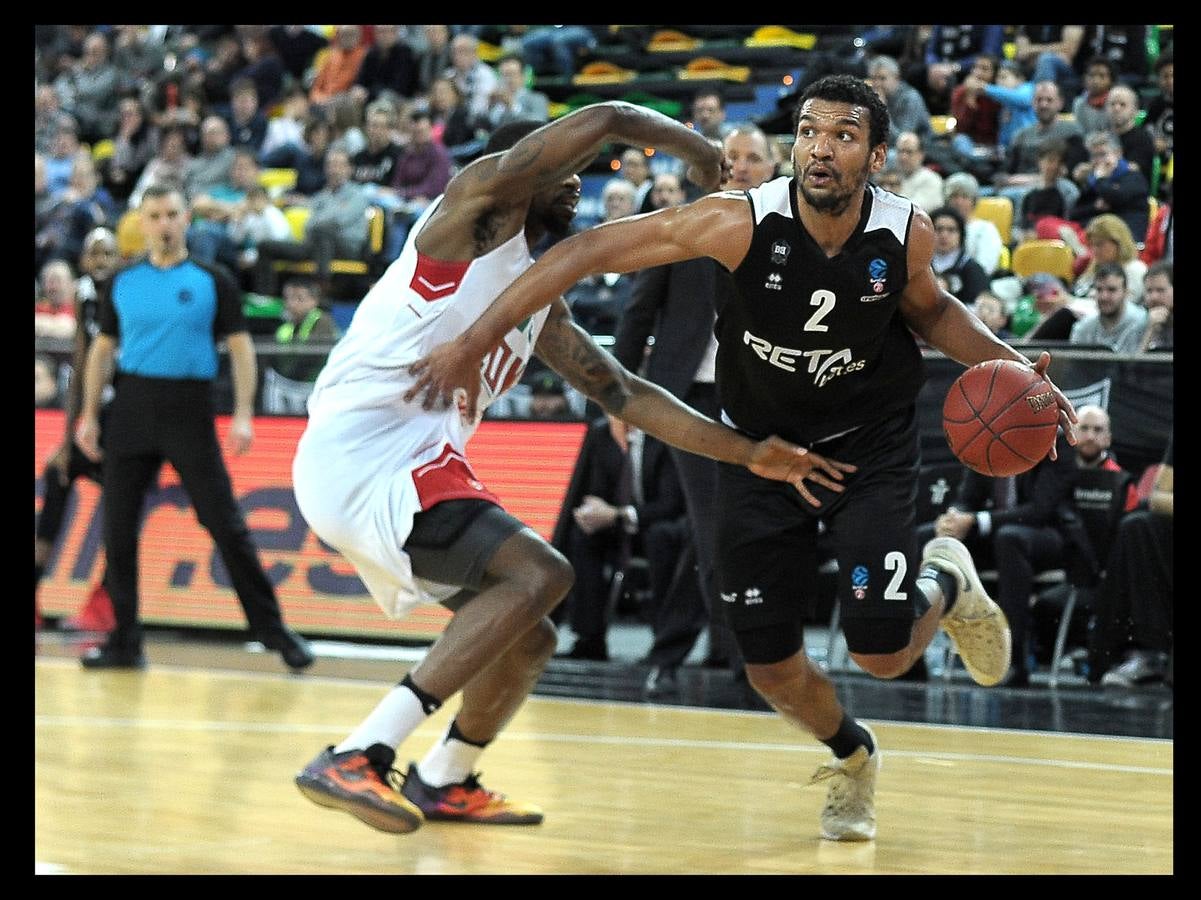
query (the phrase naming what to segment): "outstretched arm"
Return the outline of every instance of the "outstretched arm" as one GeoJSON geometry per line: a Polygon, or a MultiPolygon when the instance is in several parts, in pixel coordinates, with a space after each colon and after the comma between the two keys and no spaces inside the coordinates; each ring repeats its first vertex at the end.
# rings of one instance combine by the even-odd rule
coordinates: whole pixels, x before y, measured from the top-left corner
{"type": "MultiPolygon", "coordinates": [[[[1048,382],[1055,394],[1060,411],[1060,423],[1071,444],[1075,445],[1077,441],[1075,430],[1076,415],[1071,403],[1045,374],[1051,358],[1044,350],[1036,364],[998,338],[956,298],[938,286],[931,268],[933,249],[933,230],[931,221],[925,213],[917,212],[912,224],[908,258],[910,278],[901,298],[900,310],[908,326],[931,346],[966,366],[993,359],[1007,359],[1032,367],[1048,382]]],[[[1052,446],[1051,457],[1056,459],[1056,451],[1052,446]]]]}
{"type": "Polygon", "coordinates": [[[758,443],[696,412],[665,391],[626,370],[573,321],[564,300],[555,302],[536,346],[537,355],[568,382],[602,406],[605,411],[663,441],[687,451],[718,460],[743,465],[759,476],[791,483],[813,507],[821,505],[804,484],[805,479],[841,493],[843,473],[854,471],[855,467],[829,460],[774,436],[758,443]]]}
{"type": "Polygon", "coordinates": [[[479,388],[478,370],[482,359],[515,325],[556,299],[584,276],[606,272],[627,272],[703,256],[712,256],[732,271],[740,263],[751,241],[752,226],[749,208],[741,194],[721,193],[705,197],[691,204],[606,223],[558,243],[501,294],[472,326],[455,342],[442,345],[410,366],[410,372],[418,377],[405,396],[407,402],[421,396],[424,408],[449,405],[456,389],[466,390],[469,414],[474,414],[479,388]]]}
{"type": "Polygon", "coordinates": [[[722,151],[697,132],[657,111],[621,101],[612,101],[586,106],[538,129],[520,140],[501,157],[491,172],[485,156],[462,173],[474,179],[477,165],[488,182],[488,190],[500,199],[512,196],[526,197],[551,187],[586,168],[606,144],[618,141],[642,147],[653,147],[684,160],[688,167],[688,177],[706,192],[716,190],[720,183],[723,159],[722,151]]]}

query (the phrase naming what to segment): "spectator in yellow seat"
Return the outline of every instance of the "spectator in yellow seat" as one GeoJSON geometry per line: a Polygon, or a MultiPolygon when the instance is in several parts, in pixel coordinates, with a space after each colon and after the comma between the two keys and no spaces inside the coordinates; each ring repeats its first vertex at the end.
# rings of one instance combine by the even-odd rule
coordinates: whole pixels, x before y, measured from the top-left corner
{"type": "Polygon", "coordinates": [[[255,290],[259,293],[273,295],[276,289],[274,262],[278,260],[313,260],[317,267],[317,277],[324,293],[328,286],[330,262],[336,258],[361,258],[369,238],[367,212],[370,204],[369,187],[351,181],[351,160],[346,150],[332,147],[326,154],[326,186],[309,199],[310,215],[306,223],[303,240],[263,241],[259,245],[254,277],[255,290]]]}
{"type": "Polygon", "coordinates": [[[965,223],[964,249],[968,256],[975,260],[989,277],[995,273],[1001,256],[1003,245],[1009,241],[1009,235],[1001,235],[992,221],[974,217],[974,211],[979,195],[979,184],[975,177],[966,172],[958,172],[948,177],[943,184],[946,204],[960,213],[965,223]]]}

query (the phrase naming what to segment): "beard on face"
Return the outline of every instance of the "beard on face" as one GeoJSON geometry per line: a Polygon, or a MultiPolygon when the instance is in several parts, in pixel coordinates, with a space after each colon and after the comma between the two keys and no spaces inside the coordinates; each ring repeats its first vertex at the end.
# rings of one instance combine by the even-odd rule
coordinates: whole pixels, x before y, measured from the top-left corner
{"type": "Polygon", "coordinates": [[[553,200],[550,204],[540,212],[539,222],[550,236],[556,239],[565,237],[571,233],[571,224],[575,217],[575,210],[569,212],[553,200]]]}
{"type": "MultiPolygon", "coordinates": [[[[861,195],[865,184],[870,174],[870,159],[845,191],[832,190],[821,194],[811,193],[807,187],[803,175],[798,180],[803,198],[815,210],[836,215],[843,213],[850,206],[851,202],[861,195]]],[[[831,179],[836,185],[842,182],[843,174],[832,174],[831,179]]]]}

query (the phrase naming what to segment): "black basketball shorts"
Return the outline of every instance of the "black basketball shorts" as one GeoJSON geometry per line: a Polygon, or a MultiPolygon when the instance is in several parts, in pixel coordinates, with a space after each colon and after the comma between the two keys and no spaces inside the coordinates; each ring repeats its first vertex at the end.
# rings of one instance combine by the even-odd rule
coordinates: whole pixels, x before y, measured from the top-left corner
{"type": "Polygon", "coordinates": [[[415,515],[412,530],[404,548],[411,560],[413,575],[435,582],[461,586],[472,594],[482,589],[487,565],[502,543],[527,526],[498,506],[488,501],[473,499],[454,499],[441,502],[415,515]]]}
{"type": "Polygon", "coordinates": [[[762,479],[740,466],[719,463],[717,530],[719,603],[735,633],[778,626],[798,629],[809,618],[817,576],[817,520],[823,520],[838,562],[838,594],[849,651],[864,654],[894,653],[908,644],[916,610],[925,606],[917,602],[915,579],[920,561],[915,518],[916,490],[920,453],[914,408],[910,408],[809,448],[827,458],[857,465],[859,471],[846,475],[842,494],[805,482],[822,505],[815,509],[788,483],[762,479]]]}

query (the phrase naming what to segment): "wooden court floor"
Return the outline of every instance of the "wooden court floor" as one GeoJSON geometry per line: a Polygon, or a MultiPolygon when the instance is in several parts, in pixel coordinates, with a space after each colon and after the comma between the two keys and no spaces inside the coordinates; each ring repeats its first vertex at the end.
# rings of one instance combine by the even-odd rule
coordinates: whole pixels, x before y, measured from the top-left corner
{"type": "MultiPolygon", "coordinates": [[[[343,813],[319,808],[299,795],[291,776],[323,747],[342,738],[390,687],[390,682],[153,664],[142,673],[83,672],[73,658],[35,660],[35,872],[86,874],[740,874],[1173,873],[1173,743],[1165,741],[871,722],[885,754],[876,797],[880,833],[874,843],[842,844],[820,840],[817,823],[825,788],[804,786],[826,749],[769,714],[532,698],[481,761],[484,784],[541,804],[547,815],[542,826],[510,828],[433,823],[403,837],[378,833],[343,813]]],[[[401,747],[398,766],[420,756],[440,734],[458,702],[452,701],[401,747]]]]}

